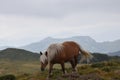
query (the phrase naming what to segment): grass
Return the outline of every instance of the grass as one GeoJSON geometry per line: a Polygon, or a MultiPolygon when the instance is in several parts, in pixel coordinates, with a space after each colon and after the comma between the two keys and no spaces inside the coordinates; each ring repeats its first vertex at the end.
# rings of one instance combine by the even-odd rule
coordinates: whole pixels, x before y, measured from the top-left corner
{"type": "MultiPolygon", "coordinates": [[[[120,80],[120,61],[105,61],[103,62],[96,63],[90,64],[78,64],[77,67],[77,71],[76,73],[72,73],[71,65],[67,63],[65,64],[66,70],[68,73],[66,75],[62,76],[61,66],[58,64],[57,64],[54,66],[53,75],[50,80],[120,80]]],[[[4,60],[0,60],[0,77],[1,75],[0,80],[4,80],[5,79],[1,79],[1,77],[3,78],[4,76],[13,75],[16,77],[16,80],[46,80],[48,73],[48,66],[47,69],[43,72],[41,72],[40,69],[40,65],[39,61],[16,61],[4,60]]]]}

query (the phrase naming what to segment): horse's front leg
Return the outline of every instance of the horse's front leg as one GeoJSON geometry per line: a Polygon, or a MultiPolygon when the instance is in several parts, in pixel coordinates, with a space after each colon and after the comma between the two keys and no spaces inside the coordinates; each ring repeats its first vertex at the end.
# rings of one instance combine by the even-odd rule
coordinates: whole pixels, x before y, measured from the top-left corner
{"type": "Polygon", "coordinates": [[[63,73],[64,75],[65,73],[65,66],[63,61],[61,64],[61,65],[63,73]]]}
{"type": "Polygon", "coordinates": [[[51,74],[53,67],[53,63],[50,63],[49,66],[49,72],[48,77],[51,77],[52,74],[51,74]]]}

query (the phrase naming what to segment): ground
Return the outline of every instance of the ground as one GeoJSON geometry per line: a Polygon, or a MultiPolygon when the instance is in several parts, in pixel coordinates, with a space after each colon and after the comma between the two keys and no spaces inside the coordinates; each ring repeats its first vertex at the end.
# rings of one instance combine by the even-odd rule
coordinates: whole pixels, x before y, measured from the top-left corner
{"type": "MultiPolygon", "coordinates": [[[[76,70],[77,68],[77,72],[72,72],[72,70],[70,64],[68,63],[65,64],[67,74],[63,75],[61,70],[61,66],[57,64],[54,67],[53,74],[51,78],[48,79],[51,80],[120,80],[120,61],[106,61],[97,63],[89,64],[78,64],[76,70]]],[[[48,73],[48,68],[43,72],[40,71],[40,65],[39,61],[14,61],[4,60],[0,60],[0,80],[6,80],[1,78],[5,77],[3,76],[11,75],[15,77],[16,79],[17,80],[47,80],[48,78],[47,79],[48,73]]]]}

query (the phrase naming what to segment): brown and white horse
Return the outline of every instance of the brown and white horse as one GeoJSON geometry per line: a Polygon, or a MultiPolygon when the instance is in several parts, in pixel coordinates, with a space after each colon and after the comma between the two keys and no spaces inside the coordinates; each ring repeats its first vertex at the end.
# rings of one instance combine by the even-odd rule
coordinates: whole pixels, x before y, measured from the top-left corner
{"type": "Polygon", "coordinates": [[[43,71],[47,65],[48,63],[49,65],[49,77],[50,75],[54,64],[58,63],[61,64],[62,69],[63,73],[65,73],[65,69],[64,64],[66,62],[70,62],[72,67],[73,71],[75,71],[75,68],[77,64],[77,58],[79,54],[82,54],[83,56],[84,57],[80,60],[84,61],[82,60],[86,58],[88,60],[92,58],[92,55],[88,52],[84,50],[80,47],[80,45],[75,42],[71,41],[65,41],[67,42],[59,43],[51,44],[48,48],[44,53],[40,52],[41,56],[40,57],[41,67],[41,71],[43,71]]]}

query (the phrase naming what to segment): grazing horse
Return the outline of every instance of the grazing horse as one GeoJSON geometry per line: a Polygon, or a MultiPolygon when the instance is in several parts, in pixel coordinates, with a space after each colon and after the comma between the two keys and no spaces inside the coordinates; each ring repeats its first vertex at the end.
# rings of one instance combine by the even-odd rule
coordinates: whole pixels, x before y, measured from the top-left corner
{"type": "Polygon", "coordinates": [[[52,69],[54,64],[58,63],[61,64],[62,69],[63,73],[64,74],[65,74],[65,70],[64,63],[66,62],[70,62],[72,67],[73,71],[75,71],[75,67],[76,67],[78,61],[77,60],[78,55],[80,54],[84,55],[81,57],[84,57],[80,60],[84,61],[82,60],[86,58],[88,60],[92,58],[92,55],[88,52],[84,50],[80,47],[80,45],[73,41],[65,41],[67,42],[59,43],[51,44],[48,48],[44,53],[40,52],[41,56],[40,57],[41,67],[41,71],[45,71],[44,70],[48,63],[49,65],[49,77],[50,77],[52,69]]]}

